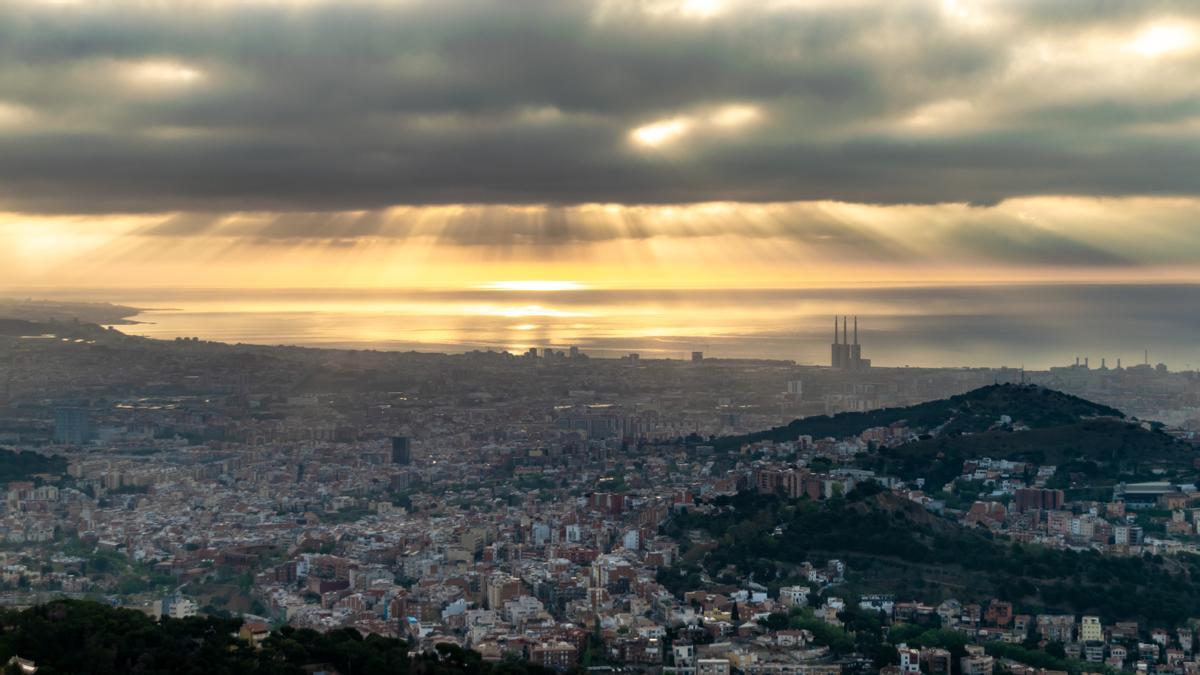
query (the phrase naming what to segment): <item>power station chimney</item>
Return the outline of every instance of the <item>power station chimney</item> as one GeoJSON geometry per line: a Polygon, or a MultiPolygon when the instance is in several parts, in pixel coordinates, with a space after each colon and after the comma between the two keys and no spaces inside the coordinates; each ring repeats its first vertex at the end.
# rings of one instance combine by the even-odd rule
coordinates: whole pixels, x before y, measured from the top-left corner
{"type": "Polygon", "coordinates": [[[847,318],[844,314],[843,319],[843,326],[842,324],[843,332],[843,343],[848,345],[849,343],[847,331],[847,318]]]}
{"type": "Polygon", "coordinates": [[[854,321],[854,344],[857,345],[858,343],[857,315],[854,321]]]}
{"type": "Polygon", "coordinates": [[[833,369],[841,369],[845,367],[845,353],[846,347],[839,342],[838,327],[838,322],[836,314],[834,320],[834,341],[831,345],[831,359],[830,364],[833,369]]]}

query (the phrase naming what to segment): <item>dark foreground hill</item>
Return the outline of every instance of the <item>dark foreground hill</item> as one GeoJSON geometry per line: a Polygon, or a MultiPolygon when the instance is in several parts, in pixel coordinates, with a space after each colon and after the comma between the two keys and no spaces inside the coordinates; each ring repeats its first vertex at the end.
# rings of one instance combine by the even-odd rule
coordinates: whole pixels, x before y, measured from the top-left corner
{"type": "Polygon", "coordinates": [[[735,450],[744,443],[768,440],[777,442],[795,440],[804,435],[820,438],[831,437],[840,438],[859,434],[869,428],[887,426],[902,422],[909,428],[927,430],[939,429],[943,435],[984,432],[994,427],[1003,415],[1031,429],[1037,429],[1074,424],[1093,417],[1125,417],[1119,410],[1057,391],[1032,385],[998,384],[981,388],[948,398],[905,407],[879,409],[874,411],[841,413],[831,416],[816,416],[796,420],[785,426],[746,435],[726,437],[716,441],[718,449],[735,450]]]}
{"type": "Polygon", "coordinates": [[[449,645],[439,646],[438,652],[412,656],[405,641],[371,635],[365,638],[351,628],[323,634],[310,630],[285,627],[270,636],[257,651],[235,637],[241,621],[197,617],[181,620],[165,619],[159,622],[138,611],[112,608],[95,602],[60,600],[18,612],[0,610],[0,664],[16,655],[36,662],[39,675],[86,673],[93,675],[136,673],[174,675],[224,675],[247,674],[296,675],[320,670],[369,675],[420,673],[453,675],[471,673],[552,675],[553,671],[520,661],[493,664],[482,661],[479,654],[449,645]]]}
{"type": "Polygon", "coordinates": [[[1092,477],[1130,475],[1142,475],[1152,467],[1190,467],[1195,453],[1188,445],[1160,431],[1115,418],[1096,418],[1065,425],[1020,431],[1001,429],[966,435],[944,435],[915,441],[893,448],[882,449],[872,467],[884,473],[908,479],[922,477],[935,489],[961,474],[964,460],[985,457],[1069,468],[1082,468],[1092,477]]]}
{"type": "Polygon", "coordinates": [[[673,590],[701,587],[704,572],[718,585],[753,576],[754,581],[771,586],[809,583],[796,575],[799,563],[840,559],[848,564],[850,584],[830,592],[836,595],[883,592],[933,603],[952,598],[965,602],[998,598],[1011,601],[1026,612],[1053,611],[1100,615],[1105,621],[1140,620],[1156,626],[1180,625],[1195,614],[1200,601],[1200,557],[1121,557],[1024,545],[994,538],[987,530],[966,527],[928,512],[917,504],[868,484],[841,498],[818,502],[747,493],[716,499],[717,514],[679,514],[668,524],[667,533],[679,539],[686,549],[679,565],[660,571],[659,581],[673,590]]]}

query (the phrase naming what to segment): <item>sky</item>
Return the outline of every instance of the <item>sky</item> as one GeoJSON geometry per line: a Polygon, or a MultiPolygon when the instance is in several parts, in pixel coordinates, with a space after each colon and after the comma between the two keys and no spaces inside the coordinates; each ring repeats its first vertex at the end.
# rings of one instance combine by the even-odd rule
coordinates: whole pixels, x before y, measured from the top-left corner
{"type": "Polygon", "coordinates": [[[1187,0],[7,0],[0,4],[0,287],[488,287],[797,288],[865,285],[1197,281],[1200,266],[1200,3],[1187,0]]]}

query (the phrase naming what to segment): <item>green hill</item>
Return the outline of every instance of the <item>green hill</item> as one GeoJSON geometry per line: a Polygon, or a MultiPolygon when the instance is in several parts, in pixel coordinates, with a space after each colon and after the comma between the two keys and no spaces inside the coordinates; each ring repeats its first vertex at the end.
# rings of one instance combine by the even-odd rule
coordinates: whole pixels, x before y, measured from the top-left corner
{"type": "Polygon", "coordinates": [[[1152,467],[1190,468],[1195,453],[1190,446],[1158,430],[1147,429],[1138,424],[1112,418],[1096,418],[1065,425],[1020,431],[1000,429],[965,435],[943,435],[915,441],[893,448],[882,448],[868,466],[883,473],[907,479],[926,477],[928,485],[939,486],[960,475],[965,460],[985,457],[1046,465],[1082,467],[1095,476],[1137,475],[1152,467]]]}
{"type": "Polygon", "coordinates": [[[1200,602],[1200,557],[1123,557],[1023,545],[995,538],[987,530],[964,527],[929,512],[919,505],[870,485],[841,498],[818,502],[747,493],[716,500],[717,513],[678,514],[666,527],[666,533],[679,539],[686,549],[678,566],[660,571],[659,580],[671,590],[701,587],[702,571],[719,584],[752,576],[756,582],[772,586],[808,583],[797,576],[798,563],[842,559],[850,569],[847,585],[831,592],[847,598],[862,593],[895,593],[899,599],[915,599],[933,603],[952,597],[964,602],[998,598],[1014,602],[1021,611],[1059,611],[1100,615],[1106,622],[1137,619],[1159,626],[1179,625],[1195,614],[1200,602]]]}
{"type": "Polygon", "coordinates": [[[714,442],[718,450],[735,450],[744,443],[768,440],[777,442],[795,440],[802,436],[842,438],[859,434],[869,428],[887,426],[902,422],[910,428],[924,430],[940,429],[940,433],[947,435],[984,432],[994,427],[1003,414],[1032,429],[1037,429],[1074,424],[1092,417],[1125,417],[1119,410],[1057,391],[1032,385],[998,384],[984,387],[948,398],[905,407],[880,409],[871,411],[842,413],[831,416],[816,416],[796,420],[785,426],[747,435],[724,437],[714,442]]]}

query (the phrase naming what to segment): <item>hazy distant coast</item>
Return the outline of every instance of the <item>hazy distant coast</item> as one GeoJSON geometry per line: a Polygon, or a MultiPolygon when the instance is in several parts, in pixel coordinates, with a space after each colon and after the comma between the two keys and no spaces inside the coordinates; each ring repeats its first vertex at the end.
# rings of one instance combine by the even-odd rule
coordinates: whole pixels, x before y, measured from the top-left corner
{"type": "Polygon", "coordinates": [[[77,320],[81,322],[103,325],[131,325],[143,323],[130,318],[144,311],[140,308],[110,303],[74,302],[32,299],[0,298],[0,317],[37,322],[60,322],[77,320]]]}

